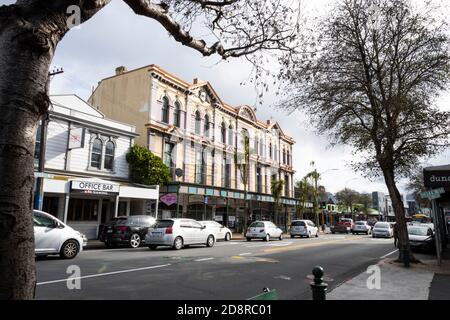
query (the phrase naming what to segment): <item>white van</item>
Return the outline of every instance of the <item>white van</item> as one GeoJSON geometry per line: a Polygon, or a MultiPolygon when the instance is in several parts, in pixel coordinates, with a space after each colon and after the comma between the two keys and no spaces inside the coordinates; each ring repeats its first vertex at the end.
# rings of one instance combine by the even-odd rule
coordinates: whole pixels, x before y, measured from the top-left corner
{"type": "Polygon", "coordinates": [[[40,255],[59,254],[62,258],[69,259],[73,258],[84,249],[82,248],[87,245],[87,240],[86,236],[67,225],[48,213],[42,211],[34,210],[33,213],[34,233],[35,247],[35,254],[40,255]]]}

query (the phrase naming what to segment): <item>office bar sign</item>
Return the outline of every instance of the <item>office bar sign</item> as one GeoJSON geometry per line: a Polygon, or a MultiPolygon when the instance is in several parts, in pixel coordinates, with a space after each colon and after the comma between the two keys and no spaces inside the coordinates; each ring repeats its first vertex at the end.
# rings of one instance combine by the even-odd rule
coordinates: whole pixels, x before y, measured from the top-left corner
{"type": "Polygon", "coordinates": [[[120,186],[116,184],[92,181],[82,181],[73,180],[71,183],[71,191],[78,193],[98,195],[115,195],[119,194],[120,186]]]}

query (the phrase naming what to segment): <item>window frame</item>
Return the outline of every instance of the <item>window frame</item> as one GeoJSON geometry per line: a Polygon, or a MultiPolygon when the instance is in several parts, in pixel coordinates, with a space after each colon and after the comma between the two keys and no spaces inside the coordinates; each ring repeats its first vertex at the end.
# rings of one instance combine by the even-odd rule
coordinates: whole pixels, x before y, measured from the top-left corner
{"type": "Polygon", "coordinates": [[[167,124],[169,124],[170,118],[170,102],[168,97],[166,96],[165,95],[162,99],[163,101],[163,105],[161,111],[161,122],[167,124]]]}
{"type": "Polygon", "coordinates": [[[110,139],[105,142],[104,147],[103,165],[102,166],[104,170],[114,171],[115,158],[116,146],[114,142],[110,139]],[[111,168],[107,168],[106,165],[106,161],[107,157],[112,157],[112,159],[111,168]],[[107,152],[107,148],[108,144],[111,144],[113,149],[112,150],[112,155],[108,155],[107,152]]]}

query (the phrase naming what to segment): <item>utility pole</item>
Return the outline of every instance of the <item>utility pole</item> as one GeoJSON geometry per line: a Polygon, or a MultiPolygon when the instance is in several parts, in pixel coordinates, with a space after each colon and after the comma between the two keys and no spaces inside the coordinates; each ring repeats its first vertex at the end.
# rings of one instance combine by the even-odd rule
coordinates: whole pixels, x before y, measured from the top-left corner
{"type": "MultiPolygon", "coordinates": [[[[36,185],[36,189],[34,199],[34,208],[38,210],[42,210],[43,206],[43,199],[44,195],[43,186],[44,181],[45,161],[47,134],[48,120],[49,122],[48,112],[45,112],[41,119],[40,136],[41,137],[40,148],[38,164],[38,171],[36,185]]],[[[49,87],[50,81],[53,76],[60,74],[64,72],[62,68],[48,73],[48,82],[47,86],[49,87]]]]}

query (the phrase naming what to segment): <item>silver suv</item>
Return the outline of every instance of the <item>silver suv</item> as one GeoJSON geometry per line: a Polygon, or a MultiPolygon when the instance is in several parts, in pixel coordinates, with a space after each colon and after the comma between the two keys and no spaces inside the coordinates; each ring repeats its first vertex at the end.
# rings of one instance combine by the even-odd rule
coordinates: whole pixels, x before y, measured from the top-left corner
{"type": "Polygon", "coordinates": [[[155,249],[159,246],[169,246],[176,250],[180,249],[186,245],[203,244],[209,247],[213,247],[216,240],[214,234],[213,230],[204,226],[197,221],[192,219],[165,219],[161,220],[157,220],[155,225],[149,229],[145,238],[145,245],[151,249],[155,249]]]}

